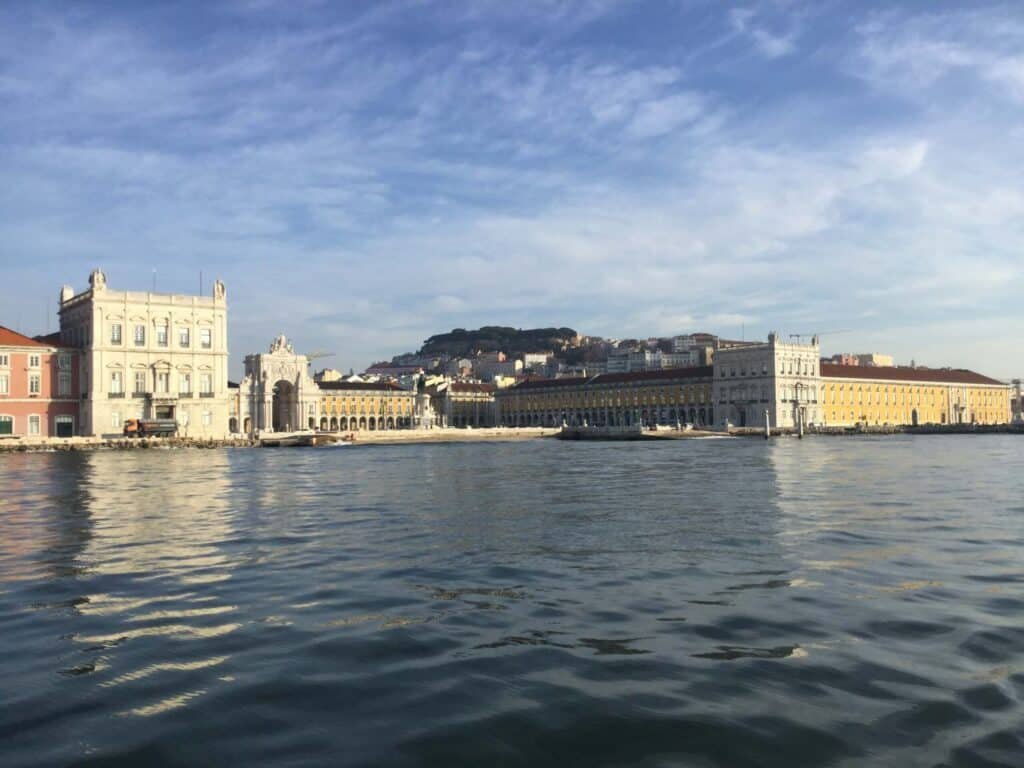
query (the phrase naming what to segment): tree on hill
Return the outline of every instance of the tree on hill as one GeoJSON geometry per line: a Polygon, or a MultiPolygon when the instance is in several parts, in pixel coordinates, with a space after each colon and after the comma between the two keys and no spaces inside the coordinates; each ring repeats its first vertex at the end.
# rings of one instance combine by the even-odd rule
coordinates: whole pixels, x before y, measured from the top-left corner
{"type": "Polygon", "coordinates": [[[575,330],[566,327],[558,328],[520,329],[501,326],[485,326],[475,330],[457,328],[448,333],[433,335],[425,341],[418,354],[423,355],[472,356],[482,352],[501,352],[513,356],[529,352],[558,352],[573,345],[578,335],[575,330]]]}

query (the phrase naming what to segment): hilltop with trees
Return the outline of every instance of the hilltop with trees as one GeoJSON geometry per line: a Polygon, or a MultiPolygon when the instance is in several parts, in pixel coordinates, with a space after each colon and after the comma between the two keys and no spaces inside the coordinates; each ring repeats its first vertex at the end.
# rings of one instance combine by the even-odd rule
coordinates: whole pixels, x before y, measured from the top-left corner
{"type": "Polygon", "coordinates": [[[425,341],[418,354],[426,356],[464,357],[483,352],[503,352],[510,356],[533,352],[559,352],[577,344],[578,333],[569,327],[553,328],[525,329],[497,326],[486,326],[476,330],[454,329],[450,332],[432,336],[425,341]]]}

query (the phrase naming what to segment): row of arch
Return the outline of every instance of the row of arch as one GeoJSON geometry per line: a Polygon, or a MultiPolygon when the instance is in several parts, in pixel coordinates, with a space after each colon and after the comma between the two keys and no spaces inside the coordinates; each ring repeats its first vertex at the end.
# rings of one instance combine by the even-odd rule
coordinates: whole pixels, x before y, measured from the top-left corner
{"type": "Polygon", "coordinates": [[[511,411],[502,415],[502,425],[509,427],[556,427],[565,424],[569,426],[629,426],[640,425],[646,427],[651,427],[656,425],[671,426],[681,423],[688,423],[698,427],[712,424],[714,419],[713,407],[695,407],[685,408],[665,407],[667,408],[640,409],[616,408],[527,412],[511,411]]]}
{"type": "Polygon", "coordinates": [[[405,417],[382,416],[378,417],[332,417],[322,416],[318,425],[321,431],[341,431],[345,432],[352,431],[375,431],[411,428],[411,418],[405,417]]]}

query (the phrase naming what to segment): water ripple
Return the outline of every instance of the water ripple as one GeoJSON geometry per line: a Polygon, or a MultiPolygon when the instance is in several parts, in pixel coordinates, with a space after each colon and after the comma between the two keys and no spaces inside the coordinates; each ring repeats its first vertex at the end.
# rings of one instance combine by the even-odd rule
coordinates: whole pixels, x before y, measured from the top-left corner
{"type": "Polygon", "coordinates": [[[485,445],[382,446],[362,450],[100,452],[0,456],[0,741],[6,766],[222,764],[712,766],[1024,765],[1024,515],[1024,442],[1014,436],[977,436],[968,440],[899,437],[794,441],[669,441],[646,445],[540,442],[485,445]]]}

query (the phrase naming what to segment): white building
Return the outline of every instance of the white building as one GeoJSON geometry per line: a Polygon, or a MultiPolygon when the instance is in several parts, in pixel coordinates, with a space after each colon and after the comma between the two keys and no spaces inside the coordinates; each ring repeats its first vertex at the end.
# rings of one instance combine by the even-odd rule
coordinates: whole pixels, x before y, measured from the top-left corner
{"type": "Polygon", "coordinates": [[[521,360],[496,360],[482,356],[474,361],[473,368],[473,372],[476,377],[485,381],[491,381],[498,376],[514,376],[523,370],[523,364],[521,360]]]}
{"type": "Polygon", "coordinates": [[[77,295],[71,286],[62,287],[59,310],[61,343],[82,349],[80,377],[82,396],[80,423],[83,435],[121,434],[125,418],[176,418],[182,436],[222,437],[228,432],[229,407],[226,287],[216,280],[211,297],[109,289],[104,272],[96,268],[89,277],[89,289],[77,295]]]}
{"type": "Polygon", "coordinates": [[[672,338],[672,353],[682,353],[687,352],[695,348],[697,345],[696,339],[691,335],[680,335],[672,338]]]}
{"type": "Polygon", "coordinates": [[[309,373],[309,359],[304,355],[295,353],[292,345],[282,333],[272,342],[267,353],[248,354],[245,358],[245,376],[239,387],[241,425],[231,425],[250,436],[266,432],[287,432],[316,428],[320,402],[320,388],[309,373]]]}
{"type": "Polygon", "coordinates": [[[781,342],[777,333],[771,333],[766,344],[719,349],[715,356],[713,368],[713,397],[717,425],[723,428],[728,425],[764,428],[766,413],[772,428],[796,428],[801,421],[804,426],[820,423],[822,417],[818,399],[820,386],[820,349],[818,337],[814,336],[809,344],[781,342]]]}
{"type": "Polygon", "coordinates": [[[524,353],[522,357],[523,369],[546,369],[553,357],[550,353],[524,353]]]}
{"type": "Polygon", "coordinates": [[[696,367],[700,365],[700,351],[696,347],[683,352],[674,352],[670,353],[660,352],[655,353],[657,366],[663,369],[673,368],[696,367]]]}
{"type": "Polygon", "coordinates": [[[610,352],[605,364],[606,373],[627,373],[631,370],[630,365],[631,351],[628,349],[615,349],[610,352]]]}
{"type": "Polygon", "coordinates": [[[863,366],[880,367],[894,367],[894,359],[891,355],[876,353],[856,354],[859,365],[863,366]]]}

